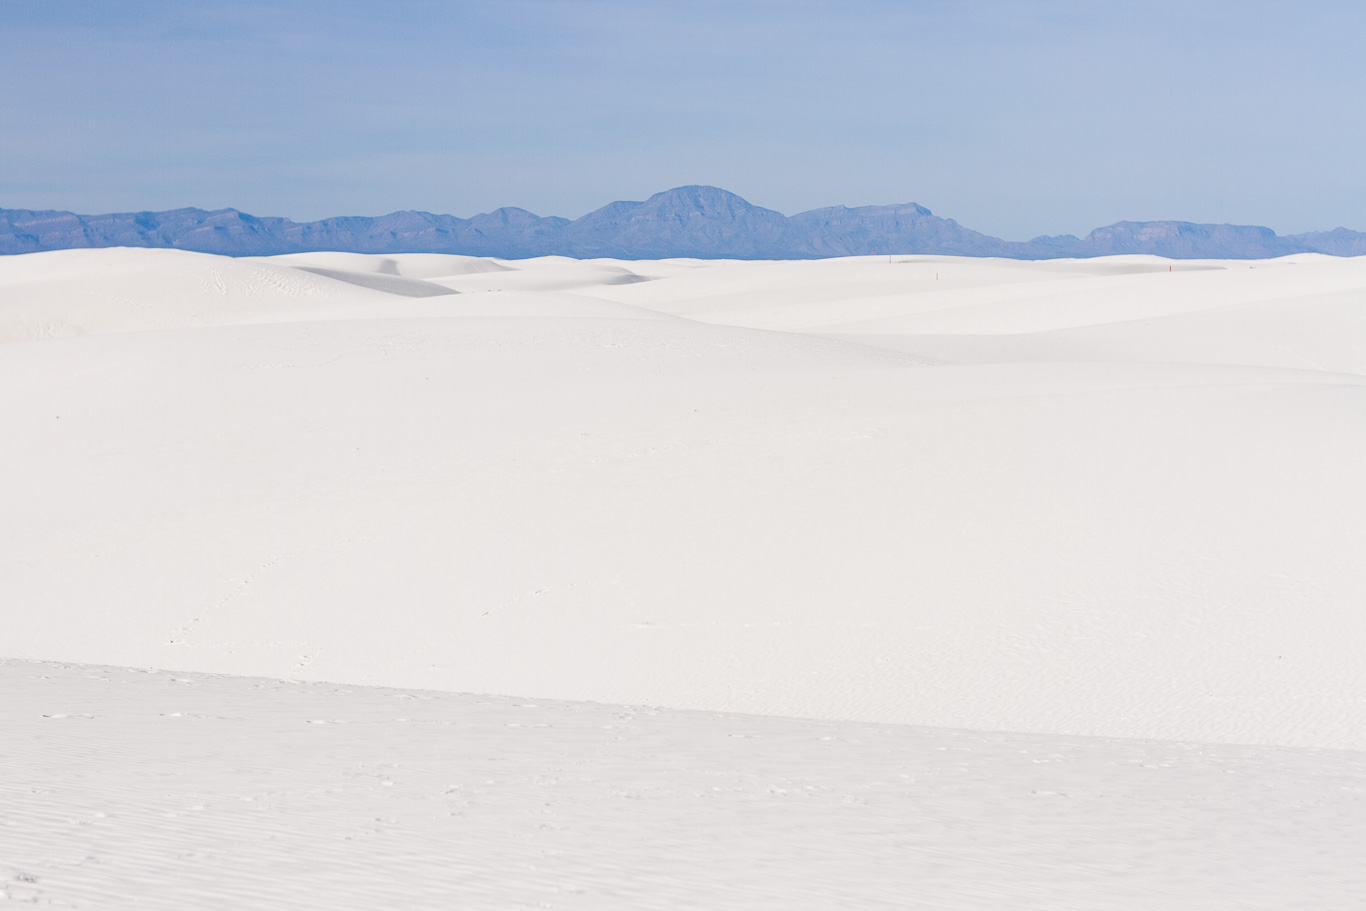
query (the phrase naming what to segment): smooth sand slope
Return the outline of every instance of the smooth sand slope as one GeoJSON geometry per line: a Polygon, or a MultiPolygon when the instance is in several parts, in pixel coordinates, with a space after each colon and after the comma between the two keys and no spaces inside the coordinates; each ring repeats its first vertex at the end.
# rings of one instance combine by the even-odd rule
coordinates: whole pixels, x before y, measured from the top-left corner
{"type": "Polygon", "coordinates": [[[1068,909],[1222,911],[1356,911],[1366,890],[1366,755],[1351,752],[988,733],[651,709],[0,661],[0,716],[5,726],[0,797],[0,899],[43,907],[185,911],[189,909],[563,909],[567,911],[913,909],[1068,909]]]}
{"type": "Polygon", "coordinates": [[[767,263],[523,261],[329,254],[240,261],[176,251],[95,249],[0,259],[0,417],[7,443],[0,451],[0,590],[7,656],[769,714],[1001,730],[1366,749],[1366,471],[1366,262],[1309,256],[1259,263],[1178,263],[1143,257],[1044,263],[934,258],[767,263]],[[420,297],[365,276],[458,292],[420,297]]]}

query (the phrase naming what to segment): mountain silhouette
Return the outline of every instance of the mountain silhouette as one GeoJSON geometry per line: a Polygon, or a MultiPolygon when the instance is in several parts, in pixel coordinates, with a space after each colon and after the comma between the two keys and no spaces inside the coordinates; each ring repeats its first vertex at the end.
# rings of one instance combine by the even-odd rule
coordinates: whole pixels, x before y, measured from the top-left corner
{"type": "Polygon", "coordinates": [[[789,216],[754,205],[727,190],[707,186],[684,186],[658,193],[643,201],[616,201],[574,220],[540,216],[520,208],[502,208],[468,218],[406,210],[376,217],[346,216],[301,223],[278,217],[257,217],[232,209],[209,211],[189,207],[167,211],[81,215],[66,211],[0,210],[0,253],[12,254],[71,248],[120,246],[165,247],[238,256],[329,250],[370,253],[433,252],[516,258],[555,254],[579,257],[789,259],[855,255],[942,254],[1033,259],[1144,253],[1176,258],[1263,258],[1310,251],[1341,256],[1366,255],[1366,234],[1344,228],[1282,237],[1266,227],[1175,222],[1121,222],[1094,230],[1084,238],[1063,234],[1016,243],[976,232],[913,202],[882,206],[820,208],[789,216]]]}

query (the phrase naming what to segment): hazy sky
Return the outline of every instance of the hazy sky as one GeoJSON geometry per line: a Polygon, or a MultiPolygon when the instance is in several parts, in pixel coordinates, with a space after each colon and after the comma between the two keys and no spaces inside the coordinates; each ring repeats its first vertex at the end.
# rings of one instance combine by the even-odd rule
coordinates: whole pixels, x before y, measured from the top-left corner
{"type": "Polygon", "coordinates": [[[1080,233],[1120,219],[1172,219],[1264,224],[1286,233],[1344,225],[1366,230],[1366,2],[1287,3],[1240,0],[841,2],[582,0],[240,2],[0,1],[0,206],[97,212],[201,206],[304,219],[412,208],[467,216],[506,204],[573,218],[615,199],[636,199],[684,183],[714,184],[787,214],[815,207],[915,201],[973,228],[1017,240],[1045,233],[1080,233]]]}

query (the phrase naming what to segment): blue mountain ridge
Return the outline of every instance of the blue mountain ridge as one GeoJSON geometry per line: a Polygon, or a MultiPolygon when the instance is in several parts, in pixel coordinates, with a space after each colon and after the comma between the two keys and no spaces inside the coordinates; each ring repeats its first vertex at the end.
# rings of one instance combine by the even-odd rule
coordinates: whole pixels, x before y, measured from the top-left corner
{"type": "Polygon", "coordinates": [[[1175,222],[1121,222],[1094,230],[1087,237],[1045,236],[1022,242],[1007,241],[968,229],[915,203],[881,206],[820,208],[790,216],[754,205],[725,189],[688,185],[656,194],[644,201],[617,201],[575,220],[540,216],[520,208],[502,208],[468,218],[406,210],[375,217],[339,217],[310,222],[250,215],[233,209],[210,211],[189,207],[169,211],[80,215],[63,211],[0,210],[0,254],[13,254],[73,248],[124,246],[173,248],[238,256],[329,250],[370,253],[433,252],[516,258],[555,254],[577,257],[795,259],[874,254],[942,254],[1037,259],[1143,253],[1175,258],[1263,258],[1310,251],[1341,256],[1366,255],[1366,233],[1346,229],[1281,236],[1266,227],[1175,222]]]}

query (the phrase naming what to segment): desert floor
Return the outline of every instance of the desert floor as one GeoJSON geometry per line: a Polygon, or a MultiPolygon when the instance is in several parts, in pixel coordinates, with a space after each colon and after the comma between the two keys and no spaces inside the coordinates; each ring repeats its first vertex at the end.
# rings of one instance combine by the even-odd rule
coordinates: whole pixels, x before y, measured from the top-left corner
{"type": "Polygon", "coordinates": [[[1045,262],[902,256],[789,262],[497,260],[453,256],[318,254],[240,260],[170,250],[108,249],[0,257],[0,898],[75,908],[1013,908],[1358,909],[1366,888],[1366,459],[1366,260],[1304,255],[1268,261],[1170,261],[1143,256],[1045,262]]]}

